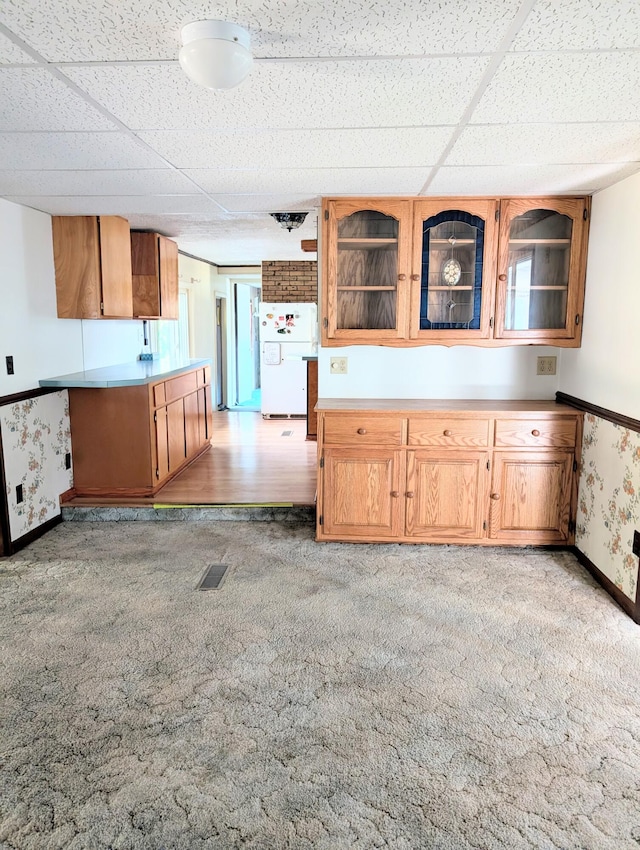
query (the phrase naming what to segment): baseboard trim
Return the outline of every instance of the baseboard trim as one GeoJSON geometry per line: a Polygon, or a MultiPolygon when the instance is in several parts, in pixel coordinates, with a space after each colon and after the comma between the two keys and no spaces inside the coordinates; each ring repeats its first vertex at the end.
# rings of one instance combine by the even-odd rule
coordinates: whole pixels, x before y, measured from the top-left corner
{"type": "Polygon", "coordinates": [[[624,594],[577,546],[571,546],[570,550],[593,577],[635,623],[640,624],[640,583],[638,586],[635,602],[624,594]]]}
{"type": "Polygon", "coordinates": [[[28,545],[62,522],[62,516],[61,514],[52,518],[36,528],[28,532],[10,543],[9,550],[6,554],[11,555],[28,545]]]}

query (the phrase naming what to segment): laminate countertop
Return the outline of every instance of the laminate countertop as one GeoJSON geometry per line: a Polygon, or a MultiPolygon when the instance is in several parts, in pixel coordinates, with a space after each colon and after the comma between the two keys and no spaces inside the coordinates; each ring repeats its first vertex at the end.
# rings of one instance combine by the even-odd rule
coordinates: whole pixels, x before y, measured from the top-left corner
{"type": "Polygon", "coordinates": [[[135,361],[117,365],[88,370],[40,380],[38,384],[42,387],[67,388],[100,388],[134,386],[152,383],[195,369],[211,365],[211,361],[207,359],[195,359],[184,361],[179,361],[168,359],[159,359],[148,361],[135,361]]]}

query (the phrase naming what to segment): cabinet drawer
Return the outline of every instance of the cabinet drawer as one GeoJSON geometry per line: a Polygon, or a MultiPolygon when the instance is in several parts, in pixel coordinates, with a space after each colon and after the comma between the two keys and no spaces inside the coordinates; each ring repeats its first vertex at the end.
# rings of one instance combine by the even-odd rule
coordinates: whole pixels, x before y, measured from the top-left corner
{"type": "Polygon", "coordinates": [[[196,371],[198,388],[206,384],[210,383],[210,368],[211,367],[207,366],[196,371]]]}
{"type": "Polygon", "coordinates": [[[338,416],[326,416],[324,422],[324,442],[328,444],[367,445],[401,445],[403,441],[404,419],[400,417],[379,417],[356,415],[342,415],[338,416]]]}
{"type": "Polygon", "coordinates": [[[426,418],[413,417],[409,419],[408,445],[429,446],[476,447],[484,447],[489,445],[490,420],[455,418],[426,418]]]}
{"type": "Polygon", "coordinates": [[[531,419],[496,420],[495,446],[500,447],[539,447],[543,446],[552,447],[574,447],[576,442],[576,419],[572,418],[552,419],[531,419]]]}
{"type": "Polygon", "coordinates": [[[168,403],[176,399],[193,392],[197,389],[197,384],[196,371],[190,373],[178,376],[165,382],[165,388],[166,402],[168,403]]]}

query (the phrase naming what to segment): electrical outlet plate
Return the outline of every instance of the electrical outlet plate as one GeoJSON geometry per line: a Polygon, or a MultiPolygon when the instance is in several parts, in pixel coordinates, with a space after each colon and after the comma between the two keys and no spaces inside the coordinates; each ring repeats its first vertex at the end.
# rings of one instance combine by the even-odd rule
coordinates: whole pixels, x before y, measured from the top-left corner
{"type": "Polygon", "coordinates": [[[330,370],[332,374],[347,374],[347,357],[330,357],[330,370]]]}
{"type": "Polygon", "coordinates": [[[556,374],[557,356],[537,356],[537,375],[551,376],[556,374]]]}

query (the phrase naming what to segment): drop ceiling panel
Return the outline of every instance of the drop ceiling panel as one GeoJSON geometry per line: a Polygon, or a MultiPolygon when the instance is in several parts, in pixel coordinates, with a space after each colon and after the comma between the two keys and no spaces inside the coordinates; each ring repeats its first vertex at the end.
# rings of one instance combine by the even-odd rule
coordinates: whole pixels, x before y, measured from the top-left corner
{"type": "Polygon", "coordinates": [[[64,70],[66,75],[131,129],[164,129],[196,130],[228,128],[320,128],[414,126],[458,123],[487,65],[487,59],[475,57],[455,58],[407,59],[333,62],[280,62],[257,64],[241,88],[221,92],[207,90],[190,81],[177,63],[157,65],[126,65],[114,67],[72,67],[64,70]]]}
{"type": "Polygon", "coordinates": [[[539,55],[535,54],[507,55],[472,115],[471,123],[592,122],[637,120],[640,113],[640,52],[626,51],[617,53],[576,53],[539,55]]]}
{"type": "Polygon", "coordinates": [[[446,165],[501,165],[523,163],[561,163],[626,162],[640,160],[640,123],[636,122],[617,123],[490,125],[470,125],[464,130],[446,160],[446,165]]]}
{"type": "Polygon", "coordinates": [[[265,131],[181,132],[171,131],[139,132],[139,137],[165,159],[179,168],[254,168],[258,167],[281,168],[345,168],[398,166],[425,167],[436,163],[453,133],[453,127],[334,130],[265,131]]]}
{"type": "Polygon", "coordinates": [[[177,55],[180,27],[189,21],[213,18],[232,21],[249,28],[254,55],[283,57],[314,56],[423,54],[454,52],[473,53],[490,51],[497,46],[520,4],[519,0],[448,0],[426,8],[423,0],[404,0],[392,3],[373,3],[362,0],[309,0],[283,4],[282,0],[221,0],[213,5],[201,0],[173,0],[163,3],[150,3],[146,0],[106,0],[102,3],[83,0],[4,0],[2,17],[6,25],[27,41],[49,61],[88,61],[170,59],[177,55]]]}
{"type": "Polygon", "coordinates": [[[5,64],[31,64],[33,61],[30,56],[7,37],[0,32],[0,65],[5,64]]]}
{"type": "Polygon", "coordinates": [[[97,196],[93,197],[77,196],[7,196],[8,200],[53,214],[66,215],[120,215],[126,218],[135,213],[140,214],[187,214],[206,213],[218,207],[205,195],[158,195],[130,196],[97,196]]]}
{"type": "Polygon", "coordinates": [[[0,171],[0,193],[8,195],[39,196],[50,195],[73,196],[93,196],[153,194],[194,194],[197,190],[192,181],[178,171],[170,169],[130,169],[115,171],[94,170],[80,171],[65,170],[59,171],[0,171]]]}
{"type": "Polygon", "coordinates": [[[640,47],[640,4],[635,0],[602,0],[598,2],[585,2],[581,0],[538,0],[518,34],[512,45],[512,49],[518,51],[545,50],[583,50],[587,44],[590,48],[604,50],[634,48],[640,47]]]}
{"type": "Polygon", "coordinates": [[[212,193],[245,193],[268,194],[280,192],[317,195],[404,194],[418,194],[429,174],[429,168],[402,168],[369,168],[234,170],[208,169],[198,170],[188,170],[184,173],[206,191],[212,193]]]}
{"type": "Polygon", "coordinates": [[[38,67],[30,68],[10,68],[0,67],[0,101],[4,105],[0,114],[0,130],[26,131],[35,130],[45,131],[80,130],[113,130],[115,125],[73,91],[63,82],[52,76],[48,71],[38,67]]]}
{"type": "Polygon", "coordinates": [[[320,205],[320,197],[309,194],[275,193],[270,195],[248,194],[241,195],[223,194],[212,194],[211,198],[217,202],[222,208],[230,212],[239,213],[247,213],[281,211],[310,210],[320,205]]]}
{"type": "Polygon", "coordinates": [[[428,188],[428,195],[533,195],[590,193],[606,187],[628,176],[638,170],[640,163],[631,164],[527,165],[456,167],[442,167],[428,188]]]}
{"type": "Polygon", "coordinates": [[[35,133],[0,133],[0,161],[2,169],[28,170],[67,169],[92,170],[145,168],[154,169],[166,167],[162,159],[126,133],[115,132],[111,133],[35,133]]]}

